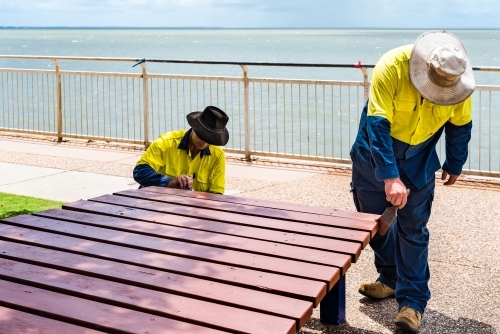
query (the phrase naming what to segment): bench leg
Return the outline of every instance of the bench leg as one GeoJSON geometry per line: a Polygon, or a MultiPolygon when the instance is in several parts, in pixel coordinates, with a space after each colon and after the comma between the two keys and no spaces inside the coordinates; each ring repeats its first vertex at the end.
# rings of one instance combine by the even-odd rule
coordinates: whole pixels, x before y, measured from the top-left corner
{"type": "Polygon", "coordinates": [[[332,289],[332,290],[327,293],[320,303],[320,320],[325,323],[337,325],[342,324],[345,320],[345,303],[346,289],[345,274],[339,280],[332,289]]]}

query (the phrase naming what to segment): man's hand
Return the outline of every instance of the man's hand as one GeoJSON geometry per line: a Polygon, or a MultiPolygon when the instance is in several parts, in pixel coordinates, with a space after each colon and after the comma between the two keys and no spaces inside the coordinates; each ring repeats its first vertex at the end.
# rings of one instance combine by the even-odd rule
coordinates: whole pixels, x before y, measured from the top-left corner
{"type": "Polygon", "coordinates": [[[448,179],[445,183],[444,181],[444,185],[453,185],[456,181],[457,180],[459,175],[449,174],[448,172],[444,171],[443,171],[441,176],[441,180],[446,180],[448,176],[448,179]]]}
{"type": "Polygon", "coordinates": [[[406,205],[407,201],[407,197],[408,195],[406,187],[400,179],[401,178],[393,178],[384,180],[385,186],[386,200],[394,206],[397,206],[400,210],[406,205]]]}
{"type": "Polygon", "coordinates": [[[186,189],[187,190],[192,188],[193,181],[192,177],[182,174],[176,178],[171,180],[167,185],[168,188],[186,189]]]}

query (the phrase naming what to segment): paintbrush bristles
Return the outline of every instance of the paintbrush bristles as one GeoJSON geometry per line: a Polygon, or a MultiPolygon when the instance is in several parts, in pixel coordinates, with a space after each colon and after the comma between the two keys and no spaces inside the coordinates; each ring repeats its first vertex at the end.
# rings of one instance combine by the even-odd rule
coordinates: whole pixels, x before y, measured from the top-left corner
{"type": "Polygon", "coordinates": [[[381,235],[385,235],[386,233],[397,218],[397,213],[398,207],[396,206],[391,206],[393,207],[388,207],[384,212],[377,220],[379,224],[379,226],[378,233],[381,235]]]}

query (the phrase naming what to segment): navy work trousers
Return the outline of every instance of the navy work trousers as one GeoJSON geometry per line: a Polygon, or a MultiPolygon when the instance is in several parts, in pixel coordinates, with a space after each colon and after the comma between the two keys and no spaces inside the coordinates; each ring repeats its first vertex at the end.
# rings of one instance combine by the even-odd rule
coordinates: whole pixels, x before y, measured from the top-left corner
{"type": "MultiPolygon", "coordinates": [[[[384,236],[378,234],[371,240],[370,245],[375,254],[375,265],[379,276],[377,280],[396,290],[396,299],[400,307],[409,306],[423,314],[425,308],[430,297],[430,292],[428,285],[430,275],[428,261],[429,232],[426,226],[430,215],[434,195],[435,177],[423,187],[418,190],[404,174],[399,176],[410,192],[405,208],[398,210],[398,218],[384,236]]],[[[358,211],[375,214],[381,214],[392,204],[386,200],[385,190],[376,187],[364,177],[357,169],[353,167],[352,181],[351,185],[355,204],[358,211]]]]}

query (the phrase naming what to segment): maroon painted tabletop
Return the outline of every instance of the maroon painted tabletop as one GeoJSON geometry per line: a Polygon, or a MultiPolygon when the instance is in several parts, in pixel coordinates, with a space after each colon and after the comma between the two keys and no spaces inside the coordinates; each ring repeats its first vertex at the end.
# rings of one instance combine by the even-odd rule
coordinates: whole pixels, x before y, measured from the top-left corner
{"type": "Polygon", "coordinates": [[[0,333],[284,333],[295,333],[308,321],[313,311],[344,275],[378,229],[373,215],[285,203],[156,187],[129,190],[71,203],[57,209],[0,220],[0,333]]]}

